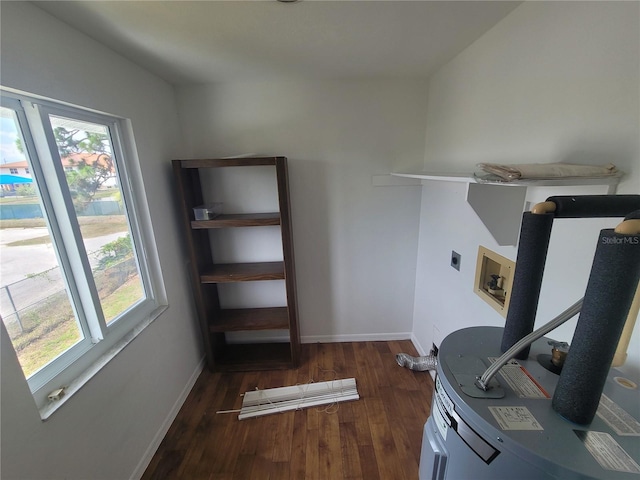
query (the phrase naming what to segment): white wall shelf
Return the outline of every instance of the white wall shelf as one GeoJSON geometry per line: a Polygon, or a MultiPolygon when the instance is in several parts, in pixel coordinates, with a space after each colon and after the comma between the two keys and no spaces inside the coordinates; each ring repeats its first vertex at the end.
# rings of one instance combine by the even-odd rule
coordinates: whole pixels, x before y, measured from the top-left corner
{"type": "Polygon", "coordinates": [[[434,181],[459,182],[467,184],[467,201],[485,225],[500,246],[516,245],[518,240],[521,218],[524,210],[527,188],[534,187],[608,185],[608,194],[615,194],[622,175],[603,177],[579,177],[535,180],[501,181],[487,181],[472,174],[466,173],[392,172],[391,176],[408,178],[422,181],[426,180],[434,181]]]}
{"type": "Polygon", "coordinates": [[[614,187],[614,191],[608,193],[615,193],[615,188],[619,183],[623,175],[613,175],[605,177],[572,177],[549,179],[532,179],[512,181],[489,181],[476,176],[472,173],[444,173],[422,172],[391,172],[392,176],[402,177],[423,180],[430,180],[454,182],[471,183],[486,185],[495,185],[512,187],[525,186],[523,187],[546,186],[572,186],[595,185],[607,185],[614,187]]]}

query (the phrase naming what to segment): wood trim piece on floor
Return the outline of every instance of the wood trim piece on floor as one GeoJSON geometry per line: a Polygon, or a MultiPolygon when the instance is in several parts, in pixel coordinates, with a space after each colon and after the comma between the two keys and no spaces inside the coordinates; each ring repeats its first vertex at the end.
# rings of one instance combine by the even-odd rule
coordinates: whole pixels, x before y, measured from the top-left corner
{"type": "Polygon", "coordinates": [[[262,479],[306,478],[313,480],[352,478],[411,480],[417,479],[424,424],[429,416],[434,383],[427,372],[417,372],[398,366],[395,356],[402,352],[414,356],[420,355],[411,340],[394,341],[314,343],[302,344],[299,369],[250,372],[217,372],[203,371],[142,477],[143,480],[167,480],[189,478],[241,479],[245,478],[262,479]],[[219,414],[215,412],[240,409],[244,392],[317,382],[333,381],[337,378],[356,378],[360,399],[329,408],[309,408],[239,421],[236,414],[219,414]]]}

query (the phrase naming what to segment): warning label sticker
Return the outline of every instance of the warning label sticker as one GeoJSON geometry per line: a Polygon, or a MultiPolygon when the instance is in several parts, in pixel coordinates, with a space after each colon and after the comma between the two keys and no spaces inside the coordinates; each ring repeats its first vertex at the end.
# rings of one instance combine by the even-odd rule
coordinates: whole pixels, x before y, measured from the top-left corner
{"type": "Polygon", "coordinates": [[[490,406],[488,408],[496,420],[502,430],[544,430],[529,410],[529,409],[523,406],[508,406],[506,407],[490,406]]]}
{"type": "Polygon", "coordinates": [[[450,425],[448,418],[444,411],[444,407],[442,406],[440,398],[436,394],[435,399],[435,406],[434,413],[432,417],[437,428],[444,440],[446,441],[448,432],[448,428],[450,425]]]}
{"type": "MultiPolygon", "coordinates": [[[[520,398],[551,398],[548,392],[532,377],[528,371],[515,360],[510,360],[499,372],[505,381],[520,398]]],[[[498,359],[495,357],[489,357],[489,361],[493,363],[498,359]]]]}
{"type": "Polygon", "coordinates": [[[596,461],[606,470],[640,474],[640,467],[615,440],[610,434],[602,432],[584,431],[573,430],[596,461]]]}
{"type": "Polygon", "coordinates": [[[435,414],[433,417],[435,423],[442,437],[446,440],[447,437],[448,427],[451,426],[450,416],[454,409],[453,403],[445,391],[438,375],[437,377],[436,375],[434,401],[435,399],[435,414]]]}
{"type": "Polygon", "coordinates": [[[442,403],[442,405],[445,409],[447,413],[451,414],[454,410],[454,405],[452,401],[449,397],[444,388],[439,377],[436,377],[436,393],[442,403]]]}
{"type": "Polygon", "coordinates": [[[620,436],[640,436],[640,422],[607,396],[603,394],[601,397],[599,405],[596,413],[601,418],[620,436]]]}

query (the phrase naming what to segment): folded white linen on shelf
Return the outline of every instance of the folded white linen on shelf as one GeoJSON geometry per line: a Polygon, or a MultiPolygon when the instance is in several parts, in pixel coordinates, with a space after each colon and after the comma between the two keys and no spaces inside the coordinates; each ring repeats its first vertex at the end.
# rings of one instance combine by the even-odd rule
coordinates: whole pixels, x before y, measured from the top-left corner
{"type": "Polygon", "coordinates": [[[617,175],[620,173],[614,164],[610,164],[599,166],[560,163],[540,164],[509,164],[481,163],[476,165],[486,172],[498,176],[502,179],[508,181],[531,179],[541,179],[575,177],[604,177],[617,175]]]}

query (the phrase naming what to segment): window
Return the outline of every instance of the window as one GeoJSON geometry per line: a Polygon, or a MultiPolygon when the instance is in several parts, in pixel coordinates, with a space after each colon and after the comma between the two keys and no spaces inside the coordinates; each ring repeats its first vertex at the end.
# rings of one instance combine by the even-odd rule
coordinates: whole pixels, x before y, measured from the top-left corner
{"type": "Polygon", "coordinates": [[[10,168],[10,174],[18,174],[18,169],[16,168],[10,168]]]}
{"type": "Polygon", "coordinates": [[[167,305],[152,235],[141,228],[145,202],[141,196],[141,184],[134,161],[135,156],[126,133],[126,120],[3,92],[0,110],[1,154],[0,163],[26,162],[32,177],[15,186],[15,195],[0,198],[0,250],[0,315],[43,418],[64,401],[48,399],[48,394],[60,388],[70,394],[130,340],[167,305]]]}

